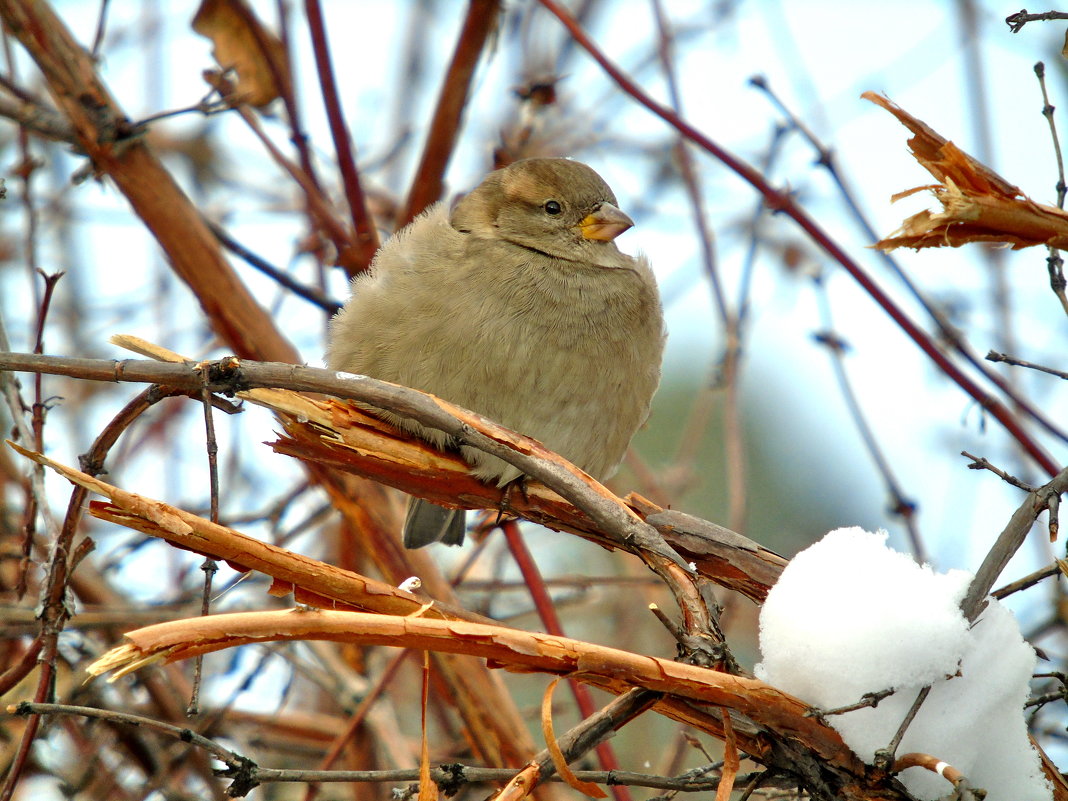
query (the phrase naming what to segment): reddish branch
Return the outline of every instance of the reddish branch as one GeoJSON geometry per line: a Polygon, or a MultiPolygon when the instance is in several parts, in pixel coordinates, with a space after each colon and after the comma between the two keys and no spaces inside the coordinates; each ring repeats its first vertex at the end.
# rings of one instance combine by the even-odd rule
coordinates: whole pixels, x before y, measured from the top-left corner
{"type": "Polygon", "coordinates": [[[367,206],[355,160],[348,130],[341,109],[336,81],[319,0],[305,0],[305,6],[321,90],[344,188],[355,232],[354,254],[338,253],[339,262],[351,276],[367,268],[379,246],[377,232],[367,206]]]}

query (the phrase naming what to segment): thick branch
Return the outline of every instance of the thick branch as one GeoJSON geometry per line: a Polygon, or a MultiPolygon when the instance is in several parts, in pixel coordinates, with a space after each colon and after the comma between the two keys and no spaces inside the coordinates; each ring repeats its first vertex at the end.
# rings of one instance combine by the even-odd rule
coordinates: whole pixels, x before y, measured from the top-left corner
{"type": "Polygon", "coordinates": [[[829,762],[864,770],[834,730],[809,715],[808,705],[756,679],[735,676],[700,667],[547,634],[527,632],[495,625],[351,612],[289,610],[227,614],[163,623],[128,632],[128,644],[112,650],[88,669],[95,675],[117,669],[119,675],[150,661],[173,661],[253,642],[317,639],[477,655],[509,670],[570,674],[581,680],[615,691],[638,687],[736,711],[773,733],[802,741],[829,762]]]}
{"type": "Polygon", "coordinates": [[[628,531],[638,526],[652,525],[685,562],[693,562],[699,573],[760,603],[787,561],[754,542],[720,526],[674,511],[667,511],[640,496],[630,496],[626,506],[608,490],[535,442],[421,392],[376,380],[286,364],[243,362],[231,359],[200,365],[139,360],[114,361],[0,353],[0,370],[41,372],[94,380],[154,383],[199,391],[205,380],[214,392],[232,393],[257,387],[280,387],[352,398],[405,415],[454,434],[505,459],[553,490],[531,485],[525,495],[517,492],[502,497],[500,490],[473,479],[458,456],[437,451],[422,441],[397,431],[349,406],[308,398],[289,392],[255,391],[244,396],[283,415],[289,436],[274,444],[276,450],[320,464],[347,470],[433,500],[471,508],[506,508],[536,522],[574,533],[608,547],[629,548],[628,531]]]}

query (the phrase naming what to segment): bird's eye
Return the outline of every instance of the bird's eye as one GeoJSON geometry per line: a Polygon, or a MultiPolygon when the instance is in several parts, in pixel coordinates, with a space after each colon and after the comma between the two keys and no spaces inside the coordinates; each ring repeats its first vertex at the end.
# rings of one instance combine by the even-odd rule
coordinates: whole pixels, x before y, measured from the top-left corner
{"type": "Polygon", "coordinates": [[[563,211],[560,203],[554,200],[550,200],[545,202],[543,207],[546,213],[550,215],[558,215],[563,211]]]}

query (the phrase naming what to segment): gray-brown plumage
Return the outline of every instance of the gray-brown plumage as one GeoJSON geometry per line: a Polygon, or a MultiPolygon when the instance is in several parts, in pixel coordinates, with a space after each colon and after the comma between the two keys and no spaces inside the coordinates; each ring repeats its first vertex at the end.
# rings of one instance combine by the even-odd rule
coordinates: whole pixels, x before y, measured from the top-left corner
{"type": "MultiPolygon", "coordinates": [[[[584,164],[564,159],[528,159],[492,173],[451,211],[437,203],[382,245],[369,272],[353,280],[350,299],[332,322],[327,359],[329,368],[374,377],[429,392],[534,438],[601,480],[615,471],[635,431],[645,421],[659,378],[665,328],[655,281],[646,259],[621,253],[612,240],[634,223],[616,207],[616,197],[598,174],[584,164]]],[[[460,545],[464,536],[464,513],[412,498],[405,524],[404,544],[412,549],[436,541],[460,545]]],[[[461,452],[479,478],[503,486],[521,473],[501,460],[465,446],[461,452]]],[[[384,417],[444,448],[452,445],[447,435],[387,413],[384,417]]]]}

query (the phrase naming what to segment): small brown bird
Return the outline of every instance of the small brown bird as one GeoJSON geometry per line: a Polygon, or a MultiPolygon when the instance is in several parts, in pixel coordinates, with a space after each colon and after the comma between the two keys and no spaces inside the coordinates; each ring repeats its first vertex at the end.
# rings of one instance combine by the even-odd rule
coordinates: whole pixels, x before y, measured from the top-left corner
{"type": "MultiPolygon", "coordinates": [[[[606,183],[587,165],[566,159],[539,158],[520,161],[493,173],[451,210],[437,203],[382,245],[369,271],[353,280],[350,299],[332,322],[326,362],[331,369],[367,375],[431,393],[534,438],[601,480],[615,471],[637,429],[644,423],[659,379],[665,332],[656,282],[646,258],[622,254],[612,240],[633,225],[606,183]]],[[[412,498],[404,525],[404,545],[414,549],[435,541],[461,545],[465,533],[464,513],[412,498]]],[[[474,448],[460,449],[477,477],[502,486],[520,476],[520,470],[474,448]]],[[[385,418],[441,447],[455,446],[448,435],[386,412],[385,418]]]]}

